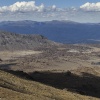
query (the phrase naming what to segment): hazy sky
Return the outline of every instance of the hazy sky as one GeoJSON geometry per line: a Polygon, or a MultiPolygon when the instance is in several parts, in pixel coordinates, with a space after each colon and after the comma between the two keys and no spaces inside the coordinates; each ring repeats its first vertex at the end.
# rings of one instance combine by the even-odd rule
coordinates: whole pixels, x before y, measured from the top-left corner
{"type": "Polygon", "coordinates": [[[34,20],[38,21],[55,20],[70,20],[80,22],[95,22],[99,23],[100,21],[100,0],[30,0],[24,0],[26,1],[20,0],[0,0],[0,21],[17,20],[34,20]]]}

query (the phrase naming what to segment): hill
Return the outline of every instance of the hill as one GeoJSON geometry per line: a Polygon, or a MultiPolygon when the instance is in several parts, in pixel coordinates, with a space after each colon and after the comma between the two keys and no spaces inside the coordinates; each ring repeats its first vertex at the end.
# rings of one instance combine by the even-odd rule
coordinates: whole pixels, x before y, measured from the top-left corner
{"type": "MultiPolygon", "coordinates": [[[[62,90],[54,88],[50,86],[44,85],[38,82],[33,81],[27,78],[26,79],[21,76],[20,77],[15,75],[13,71],[13,74],[11,74],[10,70],[9,72],[1,70],[0,71],[0,99],[3,100],[3,99],[6,100],[24,100],[22,99],[27,100],[91,100],[89,99],[94,100],[99,100],[99,99],[91,97],[79,95],[80,94],[73,93],[66,90],[62,90]]],[[[17,74],[19,74],[18,71],[17,74]]],[[[23,73],[22,71],[21,73],[23,73]]]]}
{"type": "Polygon", "coordinates": [[[80,23],[69,21],[59,21],[55,20],[51,21],[41,22],[25,20],[26,21],[12,21],[0,22],[0,29],[3,30],[9,31],[12,32],[20,33],[24,33],[29,34],[27,33],[36,34],[40,34],[46,37],[51,40],[58,42],[65,43],[100,43],[100,33],[99,35],[100,31],[100,24],[98,23],[80,23]]]}
{"type": "Polygon", "coordinates": [[[49,40],[43,36],[42,35],[28,34],[18,34],[2,31],[0,31],[0,50],[13,50],[11,51],[16,50],[32,50],[37,48],[41,48],[53,46],[59,45],[58,44],[54,42],[49,40]]]}

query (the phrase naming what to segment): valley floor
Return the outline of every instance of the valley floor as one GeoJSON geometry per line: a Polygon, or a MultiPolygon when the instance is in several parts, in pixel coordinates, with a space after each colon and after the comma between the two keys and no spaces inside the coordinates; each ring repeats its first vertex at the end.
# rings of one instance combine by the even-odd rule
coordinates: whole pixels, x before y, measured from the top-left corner
{"type": "Polygon", "coordinates": [[[3,100],[23,100],[24,97],[24,100],[99,100],[100,98],[99,93],[100,95],[100,48],[97,44],[96,46],[92,45],[80,45],[76,44],[74,45],[65,45],[60,47],[46,48],[44,49],[40,48],[34,51],[30,50],[24,51],[12,51],[14,52],[8,51],[0,51],[0,69],[3,69],[1,70],[0,71],[0,99],[3,100]],[[23,72],[24,72],[32,78],[32,80],[27,79],[17,75],[16,72],[12,72],[11,70],[15,71],[22,71],[21,74],[22,76],[23,72]],[[4,71],[6,70],[10,70],[11,71],[4,71]]]}

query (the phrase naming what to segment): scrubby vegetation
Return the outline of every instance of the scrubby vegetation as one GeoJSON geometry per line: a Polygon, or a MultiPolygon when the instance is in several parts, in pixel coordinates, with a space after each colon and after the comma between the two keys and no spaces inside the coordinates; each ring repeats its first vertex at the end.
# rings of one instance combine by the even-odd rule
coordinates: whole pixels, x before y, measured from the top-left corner
{"type": "MultiPolygon", "coordinates": [[[[79,95],[80,94],[73,93],[66,90],[57,89],[50,86],[44,85],[38,82],[33,81],[28,79],[28,76],[26,79],[22,77],[14,75],[15,73],[16,75],[16,71],[14,74],[14,71],[10,73],[10,71],[6,71],[0,70],[0,98],[6,100],[91,100],[89,99],[94,100],[99,100],[99,99],[91,97],[79,95]]],[[[21,74],[22,73],[23,75],[23,72],[17,72],[21,74]]],[[[40,73],[36,73],[34,74],[38,74],[40,73]]],[[[59,82],[60,84],[60,81],[59,82]]]]}

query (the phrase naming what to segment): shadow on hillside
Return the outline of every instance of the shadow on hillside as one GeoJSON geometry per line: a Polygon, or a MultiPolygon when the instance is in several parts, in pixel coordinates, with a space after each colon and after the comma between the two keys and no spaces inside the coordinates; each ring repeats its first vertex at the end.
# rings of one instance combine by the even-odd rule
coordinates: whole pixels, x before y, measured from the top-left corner
{"type": "Polygon", "coordinates": [[[83,95],[91,96],[95,97],[100,98],[100,77],[95,76],[91,74],[85,73],[81,73],[83,74],[82,76],[78,76],[74,74],[73,74],[70,72],[63,73],[59,73],[43,72],[33,72],[35,73],[30,73],[31,77],[32,76],[34,81],[40,82],[44,84],[52,86],[59,89],[63,89],[73,92],[77,92],[83,95]]]}
{"type": "Polygon", "coordinates": [[[16,65],[18,63],[10,63],[8,64],[0,64],[0,69],[10,69],[10,67],[16,65]]]}
{"type": "Polygon", "coordinates": [[[28,74],[22,71],[17,70],[19,71],[15,71],[8,69],[10,70],[6,69],[1,69],[0,67],[0,71],[1,70],[14,75],[18,77],[23,79],[32,80],[33,82],[33,78],[28,74]]]}
{"type": "Polygon", "coordinates": [[[67,90],[72,92],[76,92],[83,95],[91,96],[95,97],[100,98],[100,77],[92,75],[92,74],[85,73],[81,73],[84,75],[80,76],[76,75],[71,73],[71,72],[60,73],[44,72],[38,72],[30,73],[28,74],[22,71],[15,71],[3,69],[2,70],[17,76],[18,77],[23,78],[29,80],[35,81],[51,86],[56,88],[61,89],[67,90]]]}

